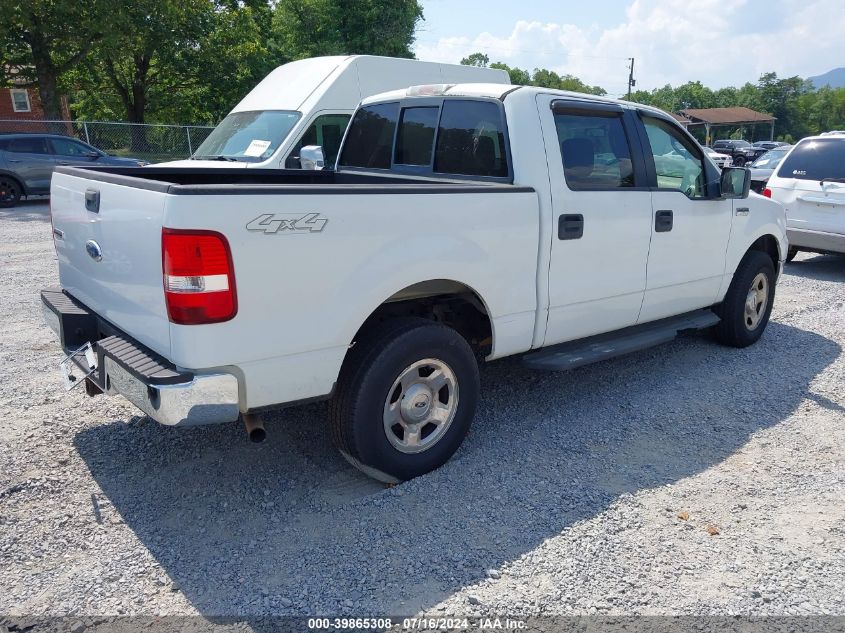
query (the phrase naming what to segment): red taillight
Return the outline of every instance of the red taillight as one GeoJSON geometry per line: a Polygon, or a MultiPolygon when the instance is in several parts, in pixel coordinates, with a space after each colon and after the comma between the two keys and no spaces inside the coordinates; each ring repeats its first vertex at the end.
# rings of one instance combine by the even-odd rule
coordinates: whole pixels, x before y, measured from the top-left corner
{"type": "Polygon", "coordinates": [[[762,194],[764,197],[771,198],[772,196],[772,190],[767,187],[763,190],[762,194]]]}
{"type": "Polygon", "coordinates": [[[222,234],[211,231],[162,228],[163,283],[170,322],[186,325],[215,323],[232,319],[237,312],[237,302],[234,273],[230,249],[227,240],[222,234]]]}

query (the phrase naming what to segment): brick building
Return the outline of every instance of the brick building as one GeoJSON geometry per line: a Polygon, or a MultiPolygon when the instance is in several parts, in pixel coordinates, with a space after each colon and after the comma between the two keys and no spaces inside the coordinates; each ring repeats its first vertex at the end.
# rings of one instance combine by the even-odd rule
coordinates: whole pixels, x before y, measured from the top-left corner
{"type": "MultiPolygon", "coordinates": [[[[14,86],[9,88],[0,88],[0,121],[43,121],[45,117],[42,105],[39,98],[37,89],[33,87],[14,86]]],[[[69,120],[70,115],[66,99],[62,97],[62,119],[69,120]]],[[[37,131],[34,127],[28,126],[26,130],[37,131]]]]}

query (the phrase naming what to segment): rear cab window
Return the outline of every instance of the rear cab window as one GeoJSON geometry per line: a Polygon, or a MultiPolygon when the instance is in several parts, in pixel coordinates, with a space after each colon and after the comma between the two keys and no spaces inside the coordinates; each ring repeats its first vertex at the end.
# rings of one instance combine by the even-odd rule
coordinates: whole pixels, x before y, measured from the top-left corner
{"type": "Polygon", "coordinates": [[[446,98],[427,98],[421,99],[408,99],[400,103],[373,104],[359,108],[350,125],[339,162],[339,167],[381,169],[410,174],[455,177],[487,178],[510,181],[509,154],[504,113],[500,102],[490,99],[446,98]]]}
{"type": "Polygon", "coordinates": [[[782,162],[777,173],[778,177],[802,180],[810,180],[819,182],[824,179],[832,179],[845,181],[845,138],[834,138],[816,139],[801,141],[782,162]]]}

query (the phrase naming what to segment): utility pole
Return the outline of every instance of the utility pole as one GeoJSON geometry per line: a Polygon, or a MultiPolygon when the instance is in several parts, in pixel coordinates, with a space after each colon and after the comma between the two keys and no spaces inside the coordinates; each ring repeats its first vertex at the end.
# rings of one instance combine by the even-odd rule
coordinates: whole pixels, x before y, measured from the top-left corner
{"type": "Polygon", "coordinates": [[[630,62],[629,71],[628,85],[627,96],[627,100],[630,100],[631,96],[631,90],[636,84],[636,82],[633,75],[634,71],[634,57],[628,58],[630,62]]]}

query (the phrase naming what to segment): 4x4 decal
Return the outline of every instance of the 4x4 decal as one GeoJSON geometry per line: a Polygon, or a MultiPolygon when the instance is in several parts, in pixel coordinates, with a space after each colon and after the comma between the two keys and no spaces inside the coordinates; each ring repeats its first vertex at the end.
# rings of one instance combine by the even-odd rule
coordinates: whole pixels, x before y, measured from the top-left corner
{"type": "Polygon", "coordinates": [[[259,231],[267,234],[286,233],[298,233],[319,232],[323,230],[329,219],[319,217],[319,213],[311,213],[301,216],[286,214],[265,213],[259,216],[248,223],[245,228],[250,231],[259,231]]]}

